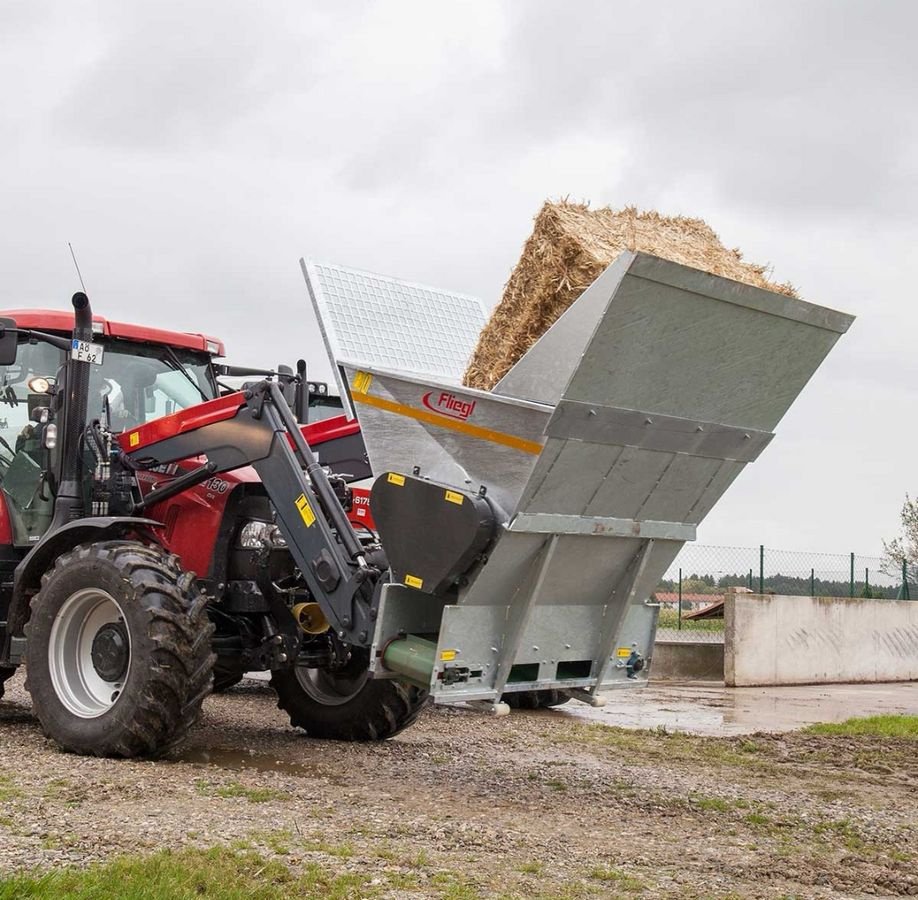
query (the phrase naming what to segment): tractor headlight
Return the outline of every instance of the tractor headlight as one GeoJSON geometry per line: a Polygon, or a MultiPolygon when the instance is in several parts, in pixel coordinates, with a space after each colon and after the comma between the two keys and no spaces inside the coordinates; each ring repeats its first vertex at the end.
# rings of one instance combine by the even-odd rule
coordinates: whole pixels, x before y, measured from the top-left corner
{"type": "Polygon", "coordinates": [[[286,541],[279,528],[275,523],[254,520],[245,524],[240,531],[238,539],[238,548],[254,550],[265,548],[273,549],[286,547],[286,541]]]}

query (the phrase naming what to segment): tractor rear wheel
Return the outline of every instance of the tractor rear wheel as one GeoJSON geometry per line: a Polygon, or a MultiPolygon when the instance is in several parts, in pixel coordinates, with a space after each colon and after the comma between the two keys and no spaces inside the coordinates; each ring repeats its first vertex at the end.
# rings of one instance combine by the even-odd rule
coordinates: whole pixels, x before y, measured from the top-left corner
{"type": "Polygon", "coordinates": [[[350,741],[368,741],[383,740],[393,736],[414,722],[427,700],[427,692],[394,680],[377,680],[369,677],[367,651],[354,648],[348,665],[335,670],[302,667],[273,671],[271,685],[278,694],[278,707],[288,713],[292,725],[303,729],[309,737],[350,741]]]}
{"type": "Polygon", "coordinates": [[[131,541],[106,541],[80,546],[58,558],[54,567],[43,577],[41,589],[32,600],[30,620],[26,626],[26,686],[44,732],[65,750],[88,755],[126,757],[159,755],[180,741],[198,717],[203,700],[210,691],[214,658],[209,645],[213,629],[206,612],[206,598],[194,590],[194,577],[180,569],[177,558],[158,547],[131,541]]]}

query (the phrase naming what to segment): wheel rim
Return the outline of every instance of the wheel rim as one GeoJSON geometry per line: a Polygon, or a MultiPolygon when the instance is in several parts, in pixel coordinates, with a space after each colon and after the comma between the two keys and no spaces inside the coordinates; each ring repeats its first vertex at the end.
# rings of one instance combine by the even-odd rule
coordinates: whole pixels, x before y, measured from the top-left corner
{"type": "Polygon", "coordinates": [[[343,669],[332,672],[327,670],[297,666],[295,670],[297,680],[304,692],[317,702],[327,706],[337,706],[345,704],[357,696],[364,687],[369,677],[368,669],[364,666],[356,666],[352,664],[343,669]]]}
{"type": "Polygon", "coordinates": [[[112,708],[120,696],[129,673],[131,656],[130,635],[124,625],[123,610],[111,595],[97,588],[87,588],[74,593],[64,603],[55,618],[49,639],[48,660],[51,680],[58,698],[71,713],[82,718],[97,718],[112,708]]]}

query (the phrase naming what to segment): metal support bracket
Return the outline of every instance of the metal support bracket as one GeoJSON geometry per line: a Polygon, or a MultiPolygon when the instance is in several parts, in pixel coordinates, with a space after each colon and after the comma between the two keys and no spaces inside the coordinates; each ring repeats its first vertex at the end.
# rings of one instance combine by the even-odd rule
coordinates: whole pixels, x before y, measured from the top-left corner
{"type": "Polygon", "coordinates": [[[674,522],[656,521],[639,521],[632,519],[609,517],[538,513],[530,514],[523,513],[516,516],[508,526],[508,530],[516,532],[558,534],[579,534],[612,537],[627,537],[650,538],[665,540],[690,541],[696,540],[696,529],[694,525],[674,522]]]}
{"type": "Polygon", "coordinates": [[[610,667],[610,657],[618,639],[620,628],[629,607],[634,599],[636,588],[645,570],[654,545],[654,539],[648,539],[637,553],[631,566],[617,586],[614,593],[621,591],[626,595],[624,601],[613,606],[611,599],[607,609],[614,612],[604,624],[596,658],[599,662],[599,667],[596,673],[596,682],[589,690],[590,696],[595,696],[600,688],[610,667]]]}
{"type": "Polygon", "coordinates": [[[470,708],[494,717],[503,717],[509,715],[511,710],[510,706],[506,703],[497,701],[485,700],[471,700],[466,702],[470,708]]]}
{"type": "Polygon", "coordinates": [[[605,697],[591,693],[590,691],[579,688],[575,688],[563,692],[573,699],[587,704],[592,707],[597,708],[601,708],[605,706],[607,702],[605,697]]]}
{"type": "Polygon", "coordinates": [[[495,670],[493,686],[497,698],[502,694],[518,652],[533,609],[537,603],[559,541],[559,535],[552,535],[542,550],[535,572],[535,582],[530,592],[525,584],[511,602],[509,611],[507,629],[495,670]]]}

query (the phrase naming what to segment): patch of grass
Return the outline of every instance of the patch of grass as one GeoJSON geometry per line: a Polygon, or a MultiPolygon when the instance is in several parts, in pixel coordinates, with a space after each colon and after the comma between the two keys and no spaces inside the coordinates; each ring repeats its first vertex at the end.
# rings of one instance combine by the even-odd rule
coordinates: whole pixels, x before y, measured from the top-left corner
{"type": "Polygon", "coordinates": [[[537,875],[541,874],[543,867],[541,863],[534,861],[521,864],[517,870],[523,874],[532,874],[537,875]]]}
{"type": "Polygon", "coordinates": [[[322,840],[306,841],[303,847],[307,850],[315,852],[320,852],[330,856],[341,858],[351,858],[354,854],[354,848],[348,843],[334,844],[322,840]]]}
{"type": "Polygon", "coordinates": [[[851,798],[855,795],[851,791],[832,789],[817,789],[812,792],[814,797],[827,803],[830,803],[851,798]]]}
{"type": "Polygon", "coordinates": [[[281,863],[267,860],[255,853],[242,853],[227,849],[214,849],[207,851],[161,851],[149,857],[123,857],[108,863],[87,868],[20,874],[0,879],[0,900],[16,900],[26,897],[36,900],[95,900],[114,896],[122,900],[199,900],[201,896],[214,900],[343,900],[357,896],[370,897],[378,896],[380,891],[370,884],[369,876],[354,874],[334,875],[321,866],[307,866],[301,875],[296,875],[281,863]]]}
{"type": "Polygon", "coordinates": [[[431,884],[435,886],[440,893],[443,900],[479,900],[482,892],[465,876],[449,871],[435,873],[429,880],[431,884]]]}
{"type": "Polygon", "coordinates": [[[803,729],[805,733],[820,735],[830,735],[856,737],[861,736],[895,738],[918,740],[918,715],[878,715],[869,717],[851,718],[839,723],[820,723],[809,726],[803,729]]]}
{"type": "Polygon", "coordinates": [[[223,785],[212,785],[205,781],[199,779],[195,784],[196,792],[204,796],[215,796],[225,799],[242,798],[251,803],[261,803],[284,799],[285,795],[281,792],[270,788],[250,788],[238,782],[233,782],[223,785]]]}
{"type": "Polygon", "coordinates": [[[708,811],[727,812],[732,808],[733,804],[729,801],[722,798],[697,795],[690,795],[689,799],[692,805],[701,810],[708,811]]]}
{"type": "Polygon", "coordinates": [[[293,839],[293,835],[291,831],[287,829],[279,829],[270,831],[257,831],[249,834],[250,841],[267,848],[278,855],[288,855],[291,851],[291,842],[293,839]]]}
{"type": "Polygon", "coordinates": [[[847,819],[823,821],[813,826],[813,833],[824,835],[830,835],[833,840],[840,839],[849,850],[861,850],[864,846],[864,840],[853,824],[847,819]]]}
{"type": "Polygon", "coordinates": [[[772,820],[767,816],[763,814],[755,812],[752,812],[745,816],[744,820],[747,824],[758,827],[770,826],[772,820]]]}
{"type": "Polygon", "coordinates": [[[562,792],[567,791],[568,787],[566,783],[559,779],[550,779],[545,782],[546,786],[556,791],[562,792]]]}
{"type": "Polygon", "coordinates": [[[5,774],[0,776],[0,802],[18,798],[22,796],[22,792],[14,783],[11,777],[5,774]]]}
{"type": "Polygon", "coordinates": [[[608,867],[594,867],[589,874],[589,878],[608,884],[614,883],[618,890],[634,893],[644,892],[646,885],[642,880],[619,869],[608,867]]]}

